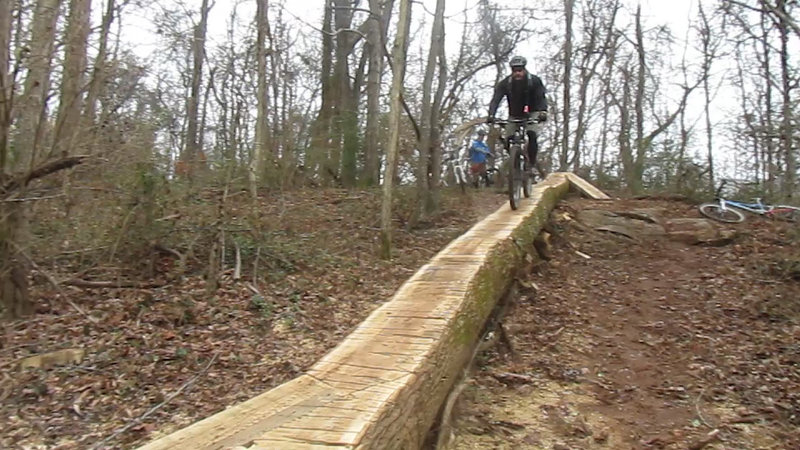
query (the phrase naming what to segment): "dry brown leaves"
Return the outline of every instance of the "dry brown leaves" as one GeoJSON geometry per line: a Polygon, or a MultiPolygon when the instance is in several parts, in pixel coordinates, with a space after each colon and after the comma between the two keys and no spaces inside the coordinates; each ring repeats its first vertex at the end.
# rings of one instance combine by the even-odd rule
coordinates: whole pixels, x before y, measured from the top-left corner
{"type": "MultiPolygon", "coordinates": [[[[399,227],[395,234],[396,256],[390,263],[377,258],[380,197],[378,192],[325,191],[309,190],[263,201],[264,228],[274,239],[270,254],[263,254],[258,284],[249,279],[233,282],[230,269],[222,276],[222,285],[213,298],[206,298],[203,276],[193,274],[158,289],[83,289],[67,285],[61,291],[96,320],[96,324],[74,310],[54,288],[43,281],[34,288],[38,314],[27,320],[3,323],[0,350],[0,448],[87,448],[97,446],[128,449],[250,398],[301,373],[335,345],[416,270],[447,243],[504,202],[504,196],[488,192],[445,195],[442,213],[417,231],[399,227]],[[56,365],[48,369],[19,369],[19,361],[28,356],[72,347],[86,350],[80,364],[56,365]]],[[[164,255],[158,265],[166,271],[175,266],[172,256],[164,255]]],[[[48,267],[63,279],[72,277],[69,268],[48,267]]],[[[114,278],[111,272],[94,271],[92,279],[114,278]]],[[[403,209],[399,209],[398,222],[403,222],[403,209]]]]}

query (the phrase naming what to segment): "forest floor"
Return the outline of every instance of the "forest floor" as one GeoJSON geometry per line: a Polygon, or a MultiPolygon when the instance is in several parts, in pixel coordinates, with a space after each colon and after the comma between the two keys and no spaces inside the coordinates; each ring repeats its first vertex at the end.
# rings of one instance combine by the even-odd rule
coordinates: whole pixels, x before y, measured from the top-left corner
{"type": "MultiPolygon", "coordinates": [[[[225,272],[215,296],[206,296],[202,257],[188,260],[187,275],[158,288],[126,289],[76,287],[64,282],[58,290],[40,275],[47,271],[50,277],[65,281],[75,277],[96,282],[114,281],[121,268],[104,265],[73,274],[65,264],[50,263],[35,275],[32,295],[37,306],[34,317],[0,324],[0,449],[133,448],[248,399],[301,374],[338,343],[375,308],[390,298],[397,287],[448,243],[508,200],[504,195],[489,190],[445,191],[440,214],[408,231],[406,224],[414,201],[406,191],[396,195],[393,260],[387,262],[378,258],[381,191],[306,190],[264,199],[261,206],[264,232],[270,240],[260,251],[259,269],[245,268],[247,273],[257,270],[260,281],[256,287],[251,277],[234,282],[232,268],[225,272]]],[[[172,272],[178,261],[167,253],[159,258],[153,285],[164,284],[164,274],[172,272]]],[[[241,206],[231,206],[230,217],[246,217],[251,206],[245,200],[241,206]]],[[[178,215],[197,221],[197,201],[192,201],[178,215]]]]}
{"type": "MultiPolygon", "coordinates": [[[[798,229],[753,218],[737,226],[733,243],[718,247],[692,245],[660,239],[640,241],[585,229],[572,218],[583,208],[661,208],[670,216],[697,217],[696,209],[686,203],[657,200],[594,202],[574,198],[559,205],[548,228],[553,234],[552,258],[534,266],[504,323],[513,349],[498,345],[480,356],[454,416],[454,448],[799,448],[800,442],[800,283],[798,274],[800,233],[798,229]]],[[[36,315],[26,320],[0,323],[0,449],[132,448],[254,396],[302,373],[336,344],[447,243],[505,202],[505,195],[488,191],[448,192],[440,215],[409,232],[400,213],[392,262],[377,258],[380,193],[331,190],[290,193],[262,204],[273,241],[261,269],[263,282],[233,281],[228,270],[217,293],[208,299],[201,275],[188,276],[159,288],[129,289],[63,287],[59,291],[43,280],[35,282],[36,315]],[[34,356],[61,350],[49,359],[34,356]]],[[[175,262],[164,255],[158,266],[168,267],[175,262]]]]}
{"type": "Polygon", "coordinates": [[[718,241],[719,246],[688,244],[656,236],[633,239],[625,235],[598,231],[579,222],[582,211],[596,210],[612,212],[659,211],[663,219],[699,217],[694,206],[680,202],[651,200],[621,200],[606,202],[573,199],[560,205],[551,216],[552,248],[549,261],[534,265],[504,318],[507,345],[498,344],[480,355],[460,399],[453,420],[455,435],[448,449],[800,449],[800,227],[749,216],[744,223],[726,227],[734,232],[732,242],[718,241]]]}

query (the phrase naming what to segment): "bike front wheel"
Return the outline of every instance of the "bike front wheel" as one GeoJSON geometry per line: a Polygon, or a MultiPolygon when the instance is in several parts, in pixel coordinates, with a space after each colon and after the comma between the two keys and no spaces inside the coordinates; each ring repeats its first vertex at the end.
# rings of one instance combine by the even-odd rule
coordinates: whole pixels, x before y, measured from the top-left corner
{"type": "Polygon", "coordinates": [[[532,185],[533,177],[531,169],[533,163],[529,162],[525,165],[525,169],[522,174],[522,188],[523,194],[525,198],[529,198],[532,192],[532,185]]]}
{"type": "Polygon", "coordinates": [[[510,167],[508,183],[509,189],[509,201],[512,210],[517,210],[520,203],[520,193],[523,183],[523,158],[520,146],[512,146],[510,150],[510,167]]]}
{"type": "Polygon", "coordinates": [[[739,211],[729,208],[723,208],[717,203],[706,203],[699,206],[699,210],[702,215],[714,220],[727,223],[739,223],[744,221],[745,219],[744,215],[739,211]]]}

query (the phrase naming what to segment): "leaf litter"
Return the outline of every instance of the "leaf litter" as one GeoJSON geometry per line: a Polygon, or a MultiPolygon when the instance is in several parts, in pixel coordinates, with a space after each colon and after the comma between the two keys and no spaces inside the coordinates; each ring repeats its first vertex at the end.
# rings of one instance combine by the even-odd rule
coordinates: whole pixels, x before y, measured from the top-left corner
{"type": "MultiPolygon", "coordinates": [[[[0,323],[0,448],[16,449],[133,448],[255,396],[302,373],[339,342],[376,307],[385,302],[400,285],[439,250],[505,201],[504,195],[487,191],[471,191],[468,196],[449,190],[442,196],[442,212],[413,230],[406,227],[409,205],[399,204],[396,210],[395,253],[391,262],[378,259],[380,191],[328,190],[294,191],[262,203],[264,228],[272,239],[262,255],[259,279],[232,280],[232,269],[223,273],[219,289],[211,299],[205,296],[205,280],[197,269],[158,288],[134,289],[63,287],[57,290],[48,282],[35,283],[32,293],[38,313],[29,319],[0,323]],[[65,358],[43,367],[19,367],[24,358],[74,349],[82,358],[65,358]],[[94,321],[75,311],[67,299],[91,315],[94,321]]],[[[163,273],[176,265],[176,256],[163,255],[157,265],[163,273]]],[[[92,275],[114,279],[113,269],[99,269],[92,275]]],[[[75,274],[49,267],[59,278],[68,279],[75,274]]],[[[239,214],[245,216],[250,205],[245,201],[239,214]]]]}

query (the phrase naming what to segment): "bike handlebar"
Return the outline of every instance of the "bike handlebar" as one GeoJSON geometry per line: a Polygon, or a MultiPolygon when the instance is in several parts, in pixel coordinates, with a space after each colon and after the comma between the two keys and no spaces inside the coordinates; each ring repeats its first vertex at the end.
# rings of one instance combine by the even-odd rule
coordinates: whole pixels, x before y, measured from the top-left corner
{"type": "Polygon", "coordinates": [[[509,124],[526,125],[530,125],[538,123],[535,119],[528,118],[526,119],[496,119],[491,122],[492,123],[499,126],[505,126],[509,124]]]}

